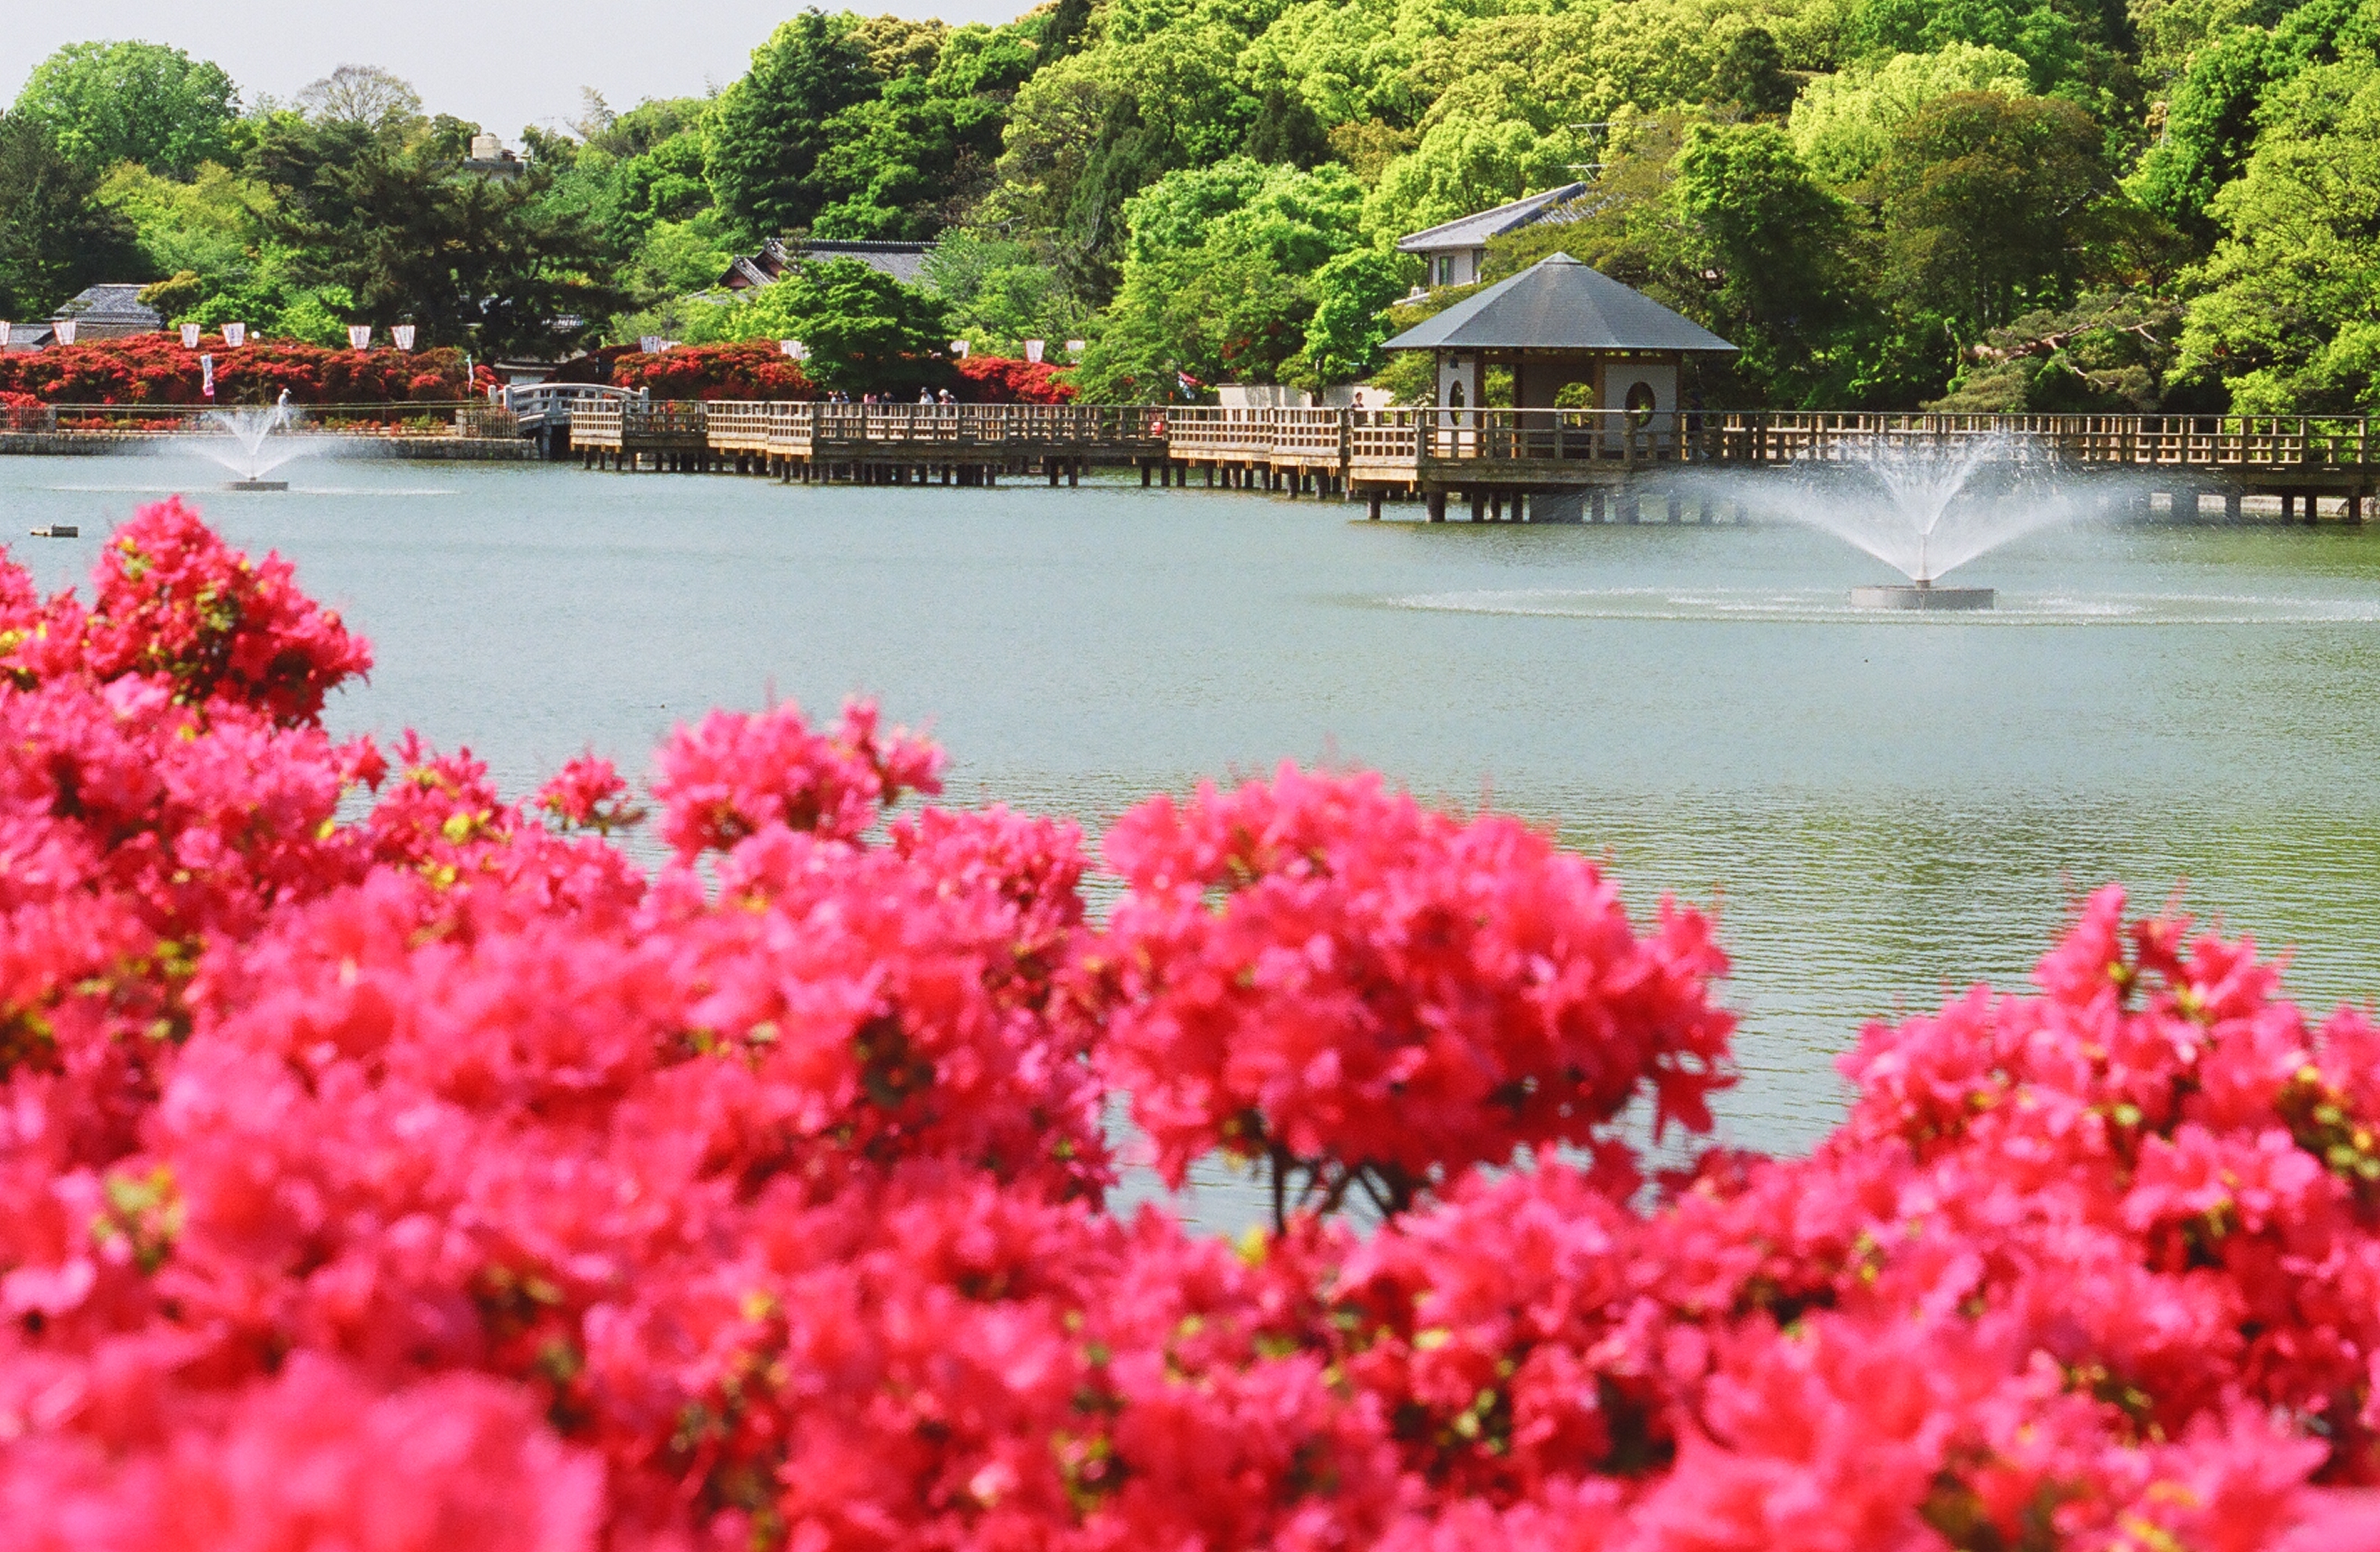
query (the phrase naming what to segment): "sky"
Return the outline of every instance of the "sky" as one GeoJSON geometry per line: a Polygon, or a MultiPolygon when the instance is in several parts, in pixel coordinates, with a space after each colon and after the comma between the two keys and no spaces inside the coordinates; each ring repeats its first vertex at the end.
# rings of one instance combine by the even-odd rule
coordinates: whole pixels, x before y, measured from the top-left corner
{"type": "MultiPolygon", "coordinates": [[[[0,0],[0,103],[13,102],[31,68],[58,46],[72,42],[135,39],[172,44],[224,67],[250,103],[261,93],[285,100],[343,64],[378,65],[413,82],[430,110],[476,121],[514,143],[525,124],[559,127],[580,115],[581,87],[593,87],[617,110],[649,97],[697,95],[742,75],[750,52],[807,0],[0,0]]],[[[858,0],[848,8],[952,21],[1006,21],[1030,7],[1034,0],[858,0]]]]}

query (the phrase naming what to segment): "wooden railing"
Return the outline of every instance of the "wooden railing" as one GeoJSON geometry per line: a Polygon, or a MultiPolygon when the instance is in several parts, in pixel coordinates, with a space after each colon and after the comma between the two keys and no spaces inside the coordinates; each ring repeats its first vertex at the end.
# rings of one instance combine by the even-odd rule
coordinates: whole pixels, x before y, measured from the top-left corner
{"type": "Polygon", "coordinates": [[[798,458],[880,459],[1072,455],[1282,465],[1335,469],[1353,479],[1560,481],[1568,472],[1675,464],[1787,465],[1855,460],[1893,446],[1965,449],[1994,442],[1993,455],[2009,461],[2237,472],[2280,479],[2311,471],[2380,472],[2380,442],[2371,419],[2358,417],[2031,416],[1757,411],[1394,408],[1386,410],[1088,406],[861,406],[802,402],[642,403],[583,401],[574,406],[574,440],[586,446],[618,448],[631,436],[706,437],[711,450],[798,458]]]}
{"type": "Polygon", "coordinates": [[[888,456],[904,448],[944,454],[956,450],[1033,453],[1137,449],[1153,456],[1162,449],[1162,409],[1145,406],[991,405],[875,406],[801,402],[722,401],[708,405],[711,446],[722,451],[759,451],[799,456],[832,449],[838,455],[860,456],[879,448],[888,456]]]}
{"type": "Polygon", "coordinates": [[[573,406],[572,439],[575,445],[620,449],[631,439],[642,437],[698,441],[707,435],[710,406],[699,401],[647,402],[620,400],[608,402],[589,401],[573,406]]]}
{"type": "MultiPolygon", "coordinates": [[[[285,430],[293,433],[351,436],[447,436],[508,438],[517,434],[517,423],[509,410],[477,398],[453,401],[396,401],[290,406],[285,430]]],[[[226,403],[218,405],[144,404],[62,404],[22,414],[51,418],[48,430],[170,436],[205,433],[205,418],[218,412],[262,407],[226,403]]]]}
{"type": "Polygon", "coordinates": [[[2380,451],[2370,418],[2243,416],[1848,414],[1768,411],[1706,416],[1704,436],[1711,456],[1724,461],[1759,463],[1836,460],[1859,456],[1879,445],[1961,444],[1986,440],[2004,441],[2010,459],[2140,467],[2258,469],[2370,468],[2380,451]]]}
{"type": "Polygon", "coordinates": [[[505,387],[502,392],[500,404],[517,418],[517,424],[524,433],[555,425],[569,425],[578,406],[592,403],[638,399],[638,391],[604,384],[547,382],[505,387]]]}

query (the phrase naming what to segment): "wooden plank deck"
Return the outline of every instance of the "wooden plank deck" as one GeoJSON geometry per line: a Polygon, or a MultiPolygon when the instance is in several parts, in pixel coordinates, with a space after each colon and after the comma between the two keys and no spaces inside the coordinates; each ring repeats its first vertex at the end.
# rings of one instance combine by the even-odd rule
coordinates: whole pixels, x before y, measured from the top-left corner
{"type": "Polygon", "coordinates": [[[1043,469],[1053,482],[1094,465],[1135,465],[1170,481],[1201,468],[1208,483],[1345,494],[1600,491],[1656,474],[1694,467],[1782,467],[1863,460],[1884,449],[1965,450],[1988,443],[1993,457],[2080,471],[2129,471],[2172,479],[2171,488],[2342,494],[2360,502],[2380,478],[2380,438],[2367,417],[1999,416],[1774,411],[1645,413],[1584,409],[1257,409],[1218,406],[868,406],[773,402],[576,406],[571,442],[593,465],[735,468],[804,479],[990,480],[1004,474],[1043,469]]]}

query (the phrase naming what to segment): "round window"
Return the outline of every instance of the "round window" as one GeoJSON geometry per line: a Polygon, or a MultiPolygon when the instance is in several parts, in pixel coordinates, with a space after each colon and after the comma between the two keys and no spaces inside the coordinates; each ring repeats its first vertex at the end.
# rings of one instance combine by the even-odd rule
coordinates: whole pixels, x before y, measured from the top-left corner
{"type": "Polygon", "coordinates": [[[1631,425],[1640,429],[1648,424],[1657,407],[1657,393],[1649,382],[1638,381],[1626,391],[1624,405],[1631,425]]]}

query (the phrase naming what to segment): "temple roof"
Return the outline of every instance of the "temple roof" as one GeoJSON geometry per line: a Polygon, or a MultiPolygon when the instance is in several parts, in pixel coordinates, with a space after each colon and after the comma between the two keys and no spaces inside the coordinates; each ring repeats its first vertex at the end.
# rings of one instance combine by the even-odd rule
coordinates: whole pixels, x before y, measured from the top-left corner
{"type": "Polygon", "coordinates": [[[1389,350],[1493,350],[1732,353],[1738,348],[1672,310],[1567,255],[1559,253],[1430,317],[1386,343],[1389,350]]]}
{"type": "Polygon", "coordinates": [[[60,306],[54,314],[54,319],[74,319],[95,325],[106,324],[154,330],[163,329],[164,321],[157,310],[140,302],[139,297],[145,285],[118,283],[93,285],[60,306]]]}
{"type": "Polygon", "coordinates": [[[1583,194],[1587,185],[1574,182],[1486,211],[1463,217],[1401,237],[1396,245],[1401,251],[1422,252],[1482,247],[1491,238],[1536,223],[1551,208],[1583,194]]]}

